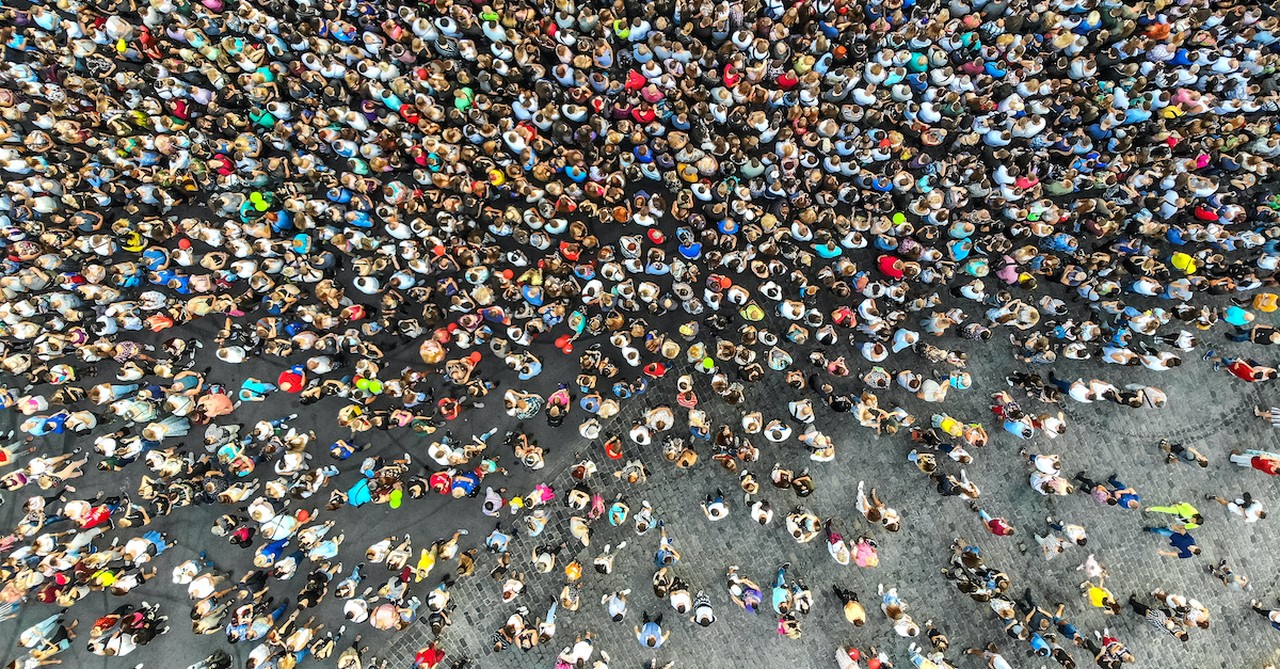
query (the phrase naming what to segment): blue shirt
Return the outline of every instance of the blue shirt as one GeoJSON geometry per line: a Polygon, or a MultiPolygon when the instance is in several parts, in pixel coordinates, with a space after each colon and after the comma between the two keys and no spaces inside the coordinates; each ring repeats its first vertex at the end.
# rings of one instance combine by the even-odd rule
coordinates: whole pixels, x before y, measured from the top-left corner
{"type": "Polygon", "coordinates": [[[1178,550],[1178,559],[1184,559],[1194,557],[1194,553],[1192,553],[1190,549],[1195,546],[1195,540],[1190,534],[1174,532],[1169,538],[1170,545],[1178,550]]]}
{"type": "Polygon", "coordinates": [[[1124,508],[1129,508],[1129,502],[1131,501],[1136,504],[1140,504],[1141,499],[1139,495],[1132,493],[1122,493],[1118,500],[1118,505],[1124,508]]]}
{"type": "Polygon", "coordinates": [[[657,623],[651,621],[645,624],[638,633],[637,638],[641,646],[649,648],[659,648],[663,643],[662,631],[660,627],[657,623]]]}
{"type": "Polygon", "coordinates": [[[1233,305],[1226,309],[1223,319],[1230,324],[1239,327],[1245,327],[1249,322],[1247,318],[1249,312],[1237,306],[1233,305]]]}

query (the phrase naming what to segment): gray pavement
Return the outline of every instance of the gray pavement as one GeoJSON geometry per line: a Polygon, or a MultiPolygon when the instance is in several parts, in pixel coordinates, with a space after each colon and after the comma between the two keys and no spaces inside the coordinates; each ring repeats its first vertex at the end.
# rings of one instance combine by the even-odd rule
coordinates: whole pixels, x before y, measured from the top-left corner
{"type": "MultiPolygon", "coordinates": [[[[525,655],[516,649],[490,655],[490,635],[516,607],[499,604],[497,583],[460,589],[458,623],[442,639],[449,651],[477,656],[482,667],[549,667],[560,649],[588,630],[613,660],[610,667],[632,667],[653,656],[677,667],[833,666],[836,647],[877,645],[905,666],[908,641],[895,635],[878,611],[877,585],[897,586],[918,623],[930,619],[950,637],[957,666],[979,666],[976,658],[958,658],[961,649],[997,641],[1017,666],[1040,667],[1043,661],[1024,657],[1025,646],[1007,639],[991,611],[955,591],[940,575],[952,538],[963,537],[981,546],[988,562],[1011,574],[1014,594],[1028,587],[1038,603],[1066,602],[1069,617],[1087,634],[1107,628],[1133,649],[1140,667],[1258,667],[1277,657],[1276,633],[1247,607],[1251,596],[1268,599],[1278,593],[1274,520],[1247,526],[1202,496],[1207,493],[1231,496],[1245,490],[1273,504],[1275,483],[1264,474],[1236,467],[1225,459],[1231,449],[1276,447],[1274,429],[1252,415],[1251,407],[1270,398],[1269,389],[1246,384],[1196,359],[1177,371],[1162,373],[1090,363],[1059,367],[1059,373],[1154,384],[1170,393],[1171,403],[1162,410],[1122,408],[1112,404],[1066,404],[1069,432],[1055,441],[1039,437],[1025,444],[1030,451],[1062,454],[1065,475],[1087,468],[1096,478],[1116,473],[1154,505],[1190,500],[1209,520],[1193,533],[1206,552],[1195,560],[1160,557],[1161,538],[1140,532],[1144,524],[1160,524],[1157,516],[1100,507],[1083,495],[1051,499],[1032,491],[1016,451],[1024,444],[1001,430],[987,409],[989,393],[1004,387],[1003,374],[1017,366],[997,345],[971,357],[975,387],[966,393],[952,393],[943,407],[955,417],[986,423],[993,438],[967,471],[982,488],[985,508],[1014,522],[1021,532],[1016,537],[992,537],[959,498],[942,499],[904,457],[911,447],[904,435],[880,437],[822,408],[816,423],[840,444],[836,461],[810,467],[819,489],[804,504],[820,516],[835,516],[846,538],[868,533],[880,542],[881,565],[870,570],[838,566],[818,541],[797,546],[778,521],[764,529],[751,522],[737,492],[731,519],[712,524],[699,513],[702,496],[718,487],[736,491],[734,477],[706,459],[694,470],[681,472],[662,460],[655,445],[642,452],[654,472],[644,489],[626,490],[609,476],[611,462],[602,467],[605,499],[624,491],[635,509],[642,498],[652,503],[685,557],[674,571],[710,595],[720,620],[707,630],[683,620],[655,598],[648,584],[657,536],[636,537],[630,528],[599,527],[591,548],[579,552],[585,563],[606,543],[629,542],[609,577],[588,573],[583,607],[575,614],[560,613],[556,640],[525,655]],[[1109,586],[1121,599],[1159,589],[1201,599],[1214,614],[1211,629],[1194,631],[1188,644],[1158,635],[1132,614],[1110,618],[1089,607],[1079,593],[1077,567],[1091,552],[1110,570],[1109,586]],[[796,642],[776,634],[772,616],[744,614],[731,602],[724,586],[723,571],[731,563],[766,588],[776,567],[785,560],[807,581],[818,599],[813,612],[803,620],[804,637],[796,642]],[[905,513],[904,529],[895,534],[864,526],[853,505],[859,479],[877,487],[883,500],[905,513]],[[1087,526],[1091,540],[1046,563],[1030,534],[1043,531],[1046,514],[1087,526]],[[644,610],[665,610],[670,642],[656,653],[638,647],[631,632],[644,610]],[[1198,448],[1213,460],[1208,470],[1164,463],[1156,444],[1163,437],[1198,448]],[[859,591],[872,620],[861,630],[847,625],[830,590],[833,583],[859,591]],[[1252,593],[1230,592],[1205,572],[1205,566],[1224,558],[1254,581],[1252,593]],[[598,594],[632,587],[627,621],[615,625],[604,616],[598,594]]],[[[750,387],[748,406],[763,406],[781,418],[795,392],[773,377],[750,387]]],[[[762,478],[775,460],[799,469],[808,459],[797,443],[777,447],[761,440],[762,460],[751,469],[762,478]]],[[[520,602],[538,615],[563,584],[556,573],[535,579],[520,602]]],[[[393,641],[397,654],[407,657],[430,640],[430,631],[420,626],[393,641]]],[[[715,417],[736,421],[738,412],[702,387],[699,395],[715,417]]],[[[766,486],[762,492],[781,516],[797,502],[792,494],[766,486]]],[[[614,421],[623,428],[644,410],[637,402],[614,421]]],[[[515,541],[513,551],[524,561],[535,542],[526,538],[515,541]]],[[[905,406],[924,418],[936,407],[910,399],[905,406]]],[[[1093,666],[1085,650],[1074,649],[1079,666],[1093,666]]]]}
{"type": "MultiPolygon", "coordinates": [[[[490,635],[520,603],[539,616],[562,585],[561,574],[536,575],[527,559],[534,541],[522,536],[512,543],[516,569],[530,576],[526,593],[512,605],[501,605],[498,585],[486,576],[493,559],[483,556],[475,576],[454,586],[457,610],[441,641],[451,660],[471,655],[481,667],[547,667],[576,634],[590,631],[616,667],[633,667],[652,657],[679,667],[832,666],[836,647],[877,645],[905,666],[908,641],[895,636],[877,610],[876,584],[897,587],[919,623],[930,619],[951,637],[957,666],[979,666],[973,658],[957,658],[962,648],[998,640],[1019,666],[1041,667],[1005,638],[990,610],[961,596],[938,573],[955,536],[980,544],[989,562],[1012,576],[1014,593],[1028,587],[1039,603],[1065,602],[1071,618],[1088,634],[1107,626],[1134,650],[1140,667],[1259,667],[1277,657],[1278,634],[1247,608],[1250,596],[1270,601],[1279,593],[1274,518],[1247,527],[1202,497],[1206,493],[1233,495],[1245,490],[1275,505],[1274,481],[1259,473],[1234,467],[1225,458],[1231,448],[1277,448],[1275,431],[1250,408],[1273,400],[1273,389],[1245,384],[1189,354],[1187,364],[1172,373],[1077,362],[1056,366],[1059,375],[1150,383],[1166,389],[1172,400],[1164,410],[1122,408],[1112,404],[1065,404],[1070,430],[1056,441],[1039,437],[1026,445],[1033,451],[1061,453],[1067,475],[1084,468],[1099,478],[1114,472],[1141,492],[1146,503],[1193,502],[1209,520],[1194,533],[1206,554],[1183,562],[1155,554],[1163,541],[1139,530],[1153,521],[1137,513],[1099,507],[1083,495],[1046,499],[1030,489],[1015,439],[1001,430],[986,405],[1012,363],[1002,343],[970,350],[974,387],[940,405],[924,404],[896,389],[880,393],[882,405],[899,401],[924,421],[935,408],[987,425],[993,439],[967,471],[983,490],[984,507],[1018,525],[1018,537],[991,537],[958,498],[942,499],[904,457],[911,447],[905,434],[880,437],[819,406],[817,424],[839,444],[834,463],[810,463],[802,446],[758,441],[763,458],[751,468],[762,480],[775,460],[797,469],[808,465],[819,487],[804,504],[820,515],[834,517],[846,538],[868,533],[880,542],[881,566],[873,570],[837,566],[819,541],[797,546],[778,521],[764,529],[750,522],[733,476],[706,457],[692,470],[679,472],[661,458],[658,445],[626,451],[648,463],[653,475],[643,487],[629,488],[610,475],[618,467],[576,435],[577,410],[563,430],[551,432],[539,417],[528,423],[553,450],[550,467],[536,475],[517,466],[501,484],[519,492],[544,479],[567,489],[565,469],[577,452],[589,452],[602,467],[594,482],[607,500],[622,491],[635,510],[648,498],[685,557],[674,571],[710,595],[720,620],[709,629],[698,628],[655,599],[649,585],[657,532],[637,538],[629,527],[611,528],[600,520],[591,549],[578,552],[585,565],[583,606],[577,613],[560,612],[557,638],[527,654],[515,649],[492,655],[490,635]],[[1185,644],[1157,635],[1132,614],[1110,619],[1089,608],[1078,593],[1078,565],[1091,550],[1110,569],[1109,587],[1121,597],[1158,588],[1198,598],[1212,610],[1214,623],[1185,644]],[[799,641],[778,636],[772,616],[743,614],[728,598],[722,574],[730,563],[766,587],[777,565],[788,560],[818,597],[799,641]],[[1049,513],[1089,528],[1089,550],[1075,548],[1046,564],[1031,537],[1049,513]],[[852,500],[859,479],[878,488],[882,498],[905,514],[904,529],[896,534],[862,526],[852,500]],[[657,653],[640,649],[631,634],[641,612],[665,609],[671,640],[657,653]],[[1164,464],[1154,444],[1165,437],[1198,447],[1214,461],[1208,470],[1164,464]],[[861,630],[847,625],[829,591],[833,583],[859,591],[872,620],[861,630]],[[1254,580],[1253,593],[1230,593],[1203,570],[1223,557],[1254,580]],[[625,586],[633,589],[627,621],[615,625],[604,616],[599,595],[625,586]],[[699,511],[699,501],[718,487],[730,494],[734,514],[722,523],[709,523],[699,511]],[[609,577],[591,571],[589,561],[605,543],[628,542],[609,577]]],[[[160,601],[175,630],[127,658],[105,659],[86,654],[79,640],[63,665],[78,667],[184,667],[222,646],[244,657],[251,648],[227,645],[221,635],[196,639],[186,627],[186,596],[166,582],[172,566],[207,547],[219,567],[244,572],[251,555],[207,534],[220,507],[187,508],[155,524],[181,543],[155,562],[162,576],[122,601],[160,601]]],[[[472,531],[463,547],[478,544],[493,522],[480,514],[478,501],[432,497],[393,512],[382,506],[343,510],[332,516],[347,533],[341,557],[348,571],[369,544],[391,534],[409,532],[424,542],[446,536],[459,525],[472,531]]],[[[425,624],[396,635],[361,626],[349,627],[342,646],[358,633],[390,667],[409,667],[413,653],[431,639],[425,624]]],[[[287,408],[271,402],[247,406],[233,416],[242,423],[301,409],[301,423],[318,430],[322,444],[340,435],[332,420],[333,402],[287,408]]],[[[747,405],[783,419],[794,392],[774,373],[748,388],[747,405]]],[[[612,427],[622,431],[652,403],[669,396],[679,369],[673,369],[645,395],[626,403],[612,427]]],[[[0,655],[14,657],[17,632],[55,609],[30,602],[16,620],[0,624],[0,655]]],[[[512,425],[495,399],[451,428],[459,435],[512,425]]],[[[370,434],[378,454],[422,453],[428,441],[404,432],[370,434]]],[[[72,610],[84,625],[118,605],[121,599],[95,592],[72,610]]],[[[699,374],[701,407],[719,421],[737,422],[740,411],[719,401],[699,374]]],[[[84,491],[130,487],[141,471],[107,479],[95,473],[75,483],[84,491]]],[[[572,361],[560,360],[528,387],[547,392],[572,361]]],[[[765,484],[762,493],[782,516],[798,500],[765,484]]],[[[340,603],[331,598],[315,611],[330,630],[341,624],[340,603]]],[[[536,543],[567,537],[567,512],[555,506],[556,522],[536,543]]],[[[294,595],[303,583],[299,578],[272,586],[278,597],[294,595]]],[[[40,442],[45,453],[73,447],[66,437],[40,442]]],[[[281,365],[268,361],[252,368],[257,376],[273,376],[281,365]]],[[[392,353],[390,368],[413,361],[409,349],[392,353]]],[[[0,507],[3,522],[17,522],[18,503],[0,507]]],[[[413,586],[422,595],[445,570],[438,567],[430,582],[413,586]]],[[[390,576],[382,567],[373,567],[369,584],[390,576]]],[[[852,376],[835,384],[844,391],[857,388],[852,376]]],[[[338,483],[347,486],[358,474],[345,470],[338,483]]],[[[899,364],[924,365],[909,352],[899,364]]],[[[1075,651],[1080,666],[1092,665],[1083,651],[1075,651]]],[[[843,343],[832,353],[856,354],[843,343]]]]}

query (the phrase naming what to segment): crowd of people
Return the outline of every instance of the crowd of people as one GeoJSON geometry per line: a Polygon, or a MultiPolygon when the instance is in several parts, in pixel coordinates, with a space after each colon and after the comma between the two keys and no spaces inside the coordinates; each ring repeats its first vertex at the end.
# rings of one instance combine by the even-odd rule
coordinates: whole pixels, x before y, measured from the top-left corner
{"type": "MultiPolygon", "coordinates": [[[[1089,0],[697,0],[497,0],[374,3],[357,0],[43,0],[0,7],[0,236],[0,399],[15,427],[0,450],[0,486],[21,517],[0,541],[0,616],[29,606],[61,611],[24,630],[14,668],[56,663],[73,642],[98,656],[126,655],[170,630],[159,605],[126,603],[103,615],[77,602],[100,590],[118,596],[186,585],[194,632],[249,643],[248,668],[287,669],[336,656],[339,667],[386,666],[348,626],[328,628],[309,613],[332,593],[348,623],[391,633],[421,621],[441,637],[414,657],[416,667],[468,666],[448,644],[455,581],[487,569],[510,616],[493,635],[493,650],[553,643],[558,619],[600,596],[608,618],[626,619],[629,589],[585,593],[625,547],[604,527],[629,527],[654,555],[654,594],[700,627],[715,624],[723,590],[680,577],[678,510],[605,497],[606,485],[640,489],[672,468],[720,467],[721,486],[700,504],[708,523],[744,513],[761,526],[779,521],[798,544],[821,540],[837,564],[876,568],[879,544],[911,524],[871,487],[839,492],[867,529],[853,542],[803,504],[817,487],[807,468],[853,457],[826,417],[847,413],[873,434],[910,436],[906,458],[944,497],[961,496],[994,538],[1032,534],[1047,561],[1090,538],[1083,526],[1049,518],[1044,533],[1016,526],[980,498],[981,451],[992,439],[1020,444],[1034,491],[1139,512],[1148,502],[1117,476],[1089,478],[1090,463],[1045,451],[1070,428],[1064,406],[1105,401],[1133,410],[1161,410],[1174,399],[1120,369],[1213,365],[1226,382],[1269,383],[1277,369],[1214,347],[1277,343],[1280,208],[1271,161],[1280,157],[1279,10],[1265,3],[1089,0]],[[474,500],[498,526],[422,539],[409,527],[367,547],[346,545],[345,515],[379,514],[435,495],[474,500]],[[148,564],[176,545],[165,531],[195,508],[219,508],[212,533],[253,554],[242,571],[209,548],[164,574],[148,564]],[[1005,379],[977,378],[967,364],[981,345],[1009,341],[1016,364],[1005,379]],[[965,415],[947,401],[976,387],[992,394],[991,415],[965,415]],[[561,579],[564,590],[548,608],[521,595],[532,579],[561,579]],[[751,387],[777,379],[793,397],[785,407],[760,403],[751,387]],[[759,463],[776,460],[767,482],[798,497],[774,514],[759,463]],[[1105,378],[1086,378],[1071,367],[1086,359],[1118,366],[1105,378]],[[82,646],[73,617],[97,620],[82,646]],[[540,442],[541,421],[561,439],[540,442]],[[377,563],[390,571],[363,587],[377,563]]],[[[1009,636],[1065,666],[1120,667],[1136,655],[1109,632],[1091,638],[1026,595],[1010,599],[1008,578],[961,541],[945,577],[994,610],[1009,636]]],[[[778,569],[769,592],[779,634],[796,639],[820,601],[789,564],[778,569]]],[[[1134,613],[1180,640],[1209,619],[1196,599],[1161,593],[1127,598],[1134,613]]],[[[1182,501],[1141,519],[1171,559],[1202,555],[1191,531],[1209,520],[1182,501]]],[[[917,667],[950,667],[945,633],[928,623],[908,659],[917,667]]],[[[586,632],[558,653],[557,666],[607,668],[611,659],[586,632]]],[[[1266,519],[1263,498],[1209,489],[1204,496],[1247,524],[1266,519]]],[[[765,589],[731,566],[728,597],[746,612],[764,611],[765,589]]],[[[634,633],[641,648],[658,650],[679,627],[644,609],[634,633]]],[[[1082,588],[1090,605],[1116,615],[1124,610],[1096,563],[1082,588]]],[[[892,586],[881,607],[898,635],[921,634],[892,586]]],[[[1228,461],[1276,476],[1280,454],[1240,447],[1228,461]]],[[[1222,467],[1193,446],[1161,442],[1167,462],[1222,467]]],[[[889,667],[889,653],[843,648],[841,666],[889,667]]],[[[847,620],[868,624],[856,592],[832,583],[847,620]]],[[[966,650],[995,668],[1010,665],[995,645],[966,650]]],[[[1223,561],[1207,568],[1229,588],[1248,584],[1223,561]]],[[[234,661],[222,650],[194,666],[223,669],[234,661]]],[[[1280,426],[1280,409],[1257,408],[1258,418],[1280,426]]]]}

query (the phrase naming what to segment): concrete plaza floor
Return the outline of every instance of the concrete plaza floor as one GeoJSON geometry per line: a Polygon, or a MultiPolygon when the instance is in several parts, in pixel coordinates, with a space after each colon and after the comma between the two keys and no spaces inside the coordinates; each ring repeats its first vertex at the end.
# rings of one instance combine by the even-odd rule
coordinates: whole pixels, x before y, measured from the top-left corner
{"type": "MultiPolygon", "coordinates": [[[[451,659],[473,656],[483,668],[550,668],[559,649],[589,630],[614,667],[635,667],[652,658],[681,667],[833,667],[836,647],[877,645],[904,667],[908,641],[895,636],[878,609],[877,585],[896,586],[919,623],[930,620],[952,638],[952,658],[960,666],[978,666],[973,658],[957,659],[961,648],[998,641],[1018,666],[1038,667],[1045,662],[1022,657],[1025,647],[1008,640],[990,610],[957,593],[939,574],[953,539],[960,536],[980,545],[988,562],[1011,574],[1014,594],[1028,589],[1043,604],[1065,602],[1068,614],[1087,635],[1107,627],[1133,649],[1140,667],[1256,668],[1277,657],[1280,635],[1247,608],[1254,595],[1270,603],[1279,594],[1276,519],[1247,526],[1202,497],[1205,493],[1233,496],[1244,490],[1275,504],[1274,480],[1226,461],[1232,448],[1276,448],[1276,432],[1250,409],[1274,401],[1273,387],[1246,385],[1191,354],[1183,368],[1163,373],[1091,363],[1057,364],[1057,375],[1147,383],[1166,389],[1172,400],[1163,410],[1065,403],[1069,432],[1060,439],[1020,442],[1001,430],[987,407],[990,393],[1005,387],[1003,375],[1022,366],[1012,361],[1002,341],[967,348],[975,387],[930,406],[896,389],[880,393],[882,404],[900,402],[923,420],[939,407],[961,420],[984,422],[993,438],[966,472],[983,489],[983,506],[1018,526],[1018,537],[993,538],[959,498],[942,499],[905,458],[912,446],[905,435],[879,436],[819,406],[816,424],[838,442],[838,457],[831,463],[810,463],[801,444],[758,441],[763,457],[750,468],[762,481],[775,461],[796,469],[809,465],[818,490],[803,504],[822,517],[834,517],[846,538],[868,533],[880,543],[881,565],[872,571],[838,566],[820,541],[798,546],[786,533],[780,518],[798,502],[791,492],[762,487],[780,517],[768,528],[751,524],[732,475],[706,457],[691,471],[678,471],[662,459],[657,445],[626,451],[648,463],[653,475],[644,487],[628,487],[610,476],[619,466],[576,435],[577,409],[562,430],[550,431],[540,417],[527,423],[553,451],[548,469],[533,474],[516,465],[502,485],[520,492],[545,479],[566,490],[566,469],[577,452],[589,453],[602,468],[594,483],[607,500],[624,492],[634,511],[647,498],[684,555],[674,572],[709,594],[720,620],[707,630],[681,619],[650,591],[656,531],[642,537],[598,521],[592,547],[578,553],[587,565],[582,608],[577,613],[560,612],[557,638],[531,652],[490,653],[491,633],[521,604],[539,616],[563,585],[561,573],[536,574],[528,560],[531,547],[567,538],[567,510],[556,504],[554,525],[536,540],[521,536],[513,542],[514,569],[526,572],[530,585],[516,604],[501,604],[498,584],[486,577],[494,558],[483,554],[475,576],[454,586],[455,620],[440,640],[451,659]],[[1177,560],[1157,555],[1164,542],[1140,529],[1161,519],[1099,506],[1083,495],[1048,499],[1030,490],[1018,447],[1062,455],[1066,475],[1085,469],[1098,478],[1114,473],[1141,492],[1147,505],[1192,501],[1209,520],[1193,533],[1206,553],[1197,559],[1177,560]],[[1080,598],[1076,567],[1092,551],[1110,570],[1109,586],[1121,598],[1159,588],[1198,598],[1211,609],[1215,621],[1185,644],[1156,633],[1131,614],[1105,618],[1080,598]],[[722,575],[731,564],[766,588],[779,564],[788,560],[818,598],[799,641],[780,637],[771,615],[747,615],[730,602],[722,575]],[[1043,531],[1046,514],[1087,526],[1090,543],[1045,563],[1031,534],[1043,531]],[[854,506],[855,489],[861,479],[906,516],[900,533],[863,527],[854,506]],[[657,653],[639,648],[631,632],[642,611],[665,610],[671,640],[657,653]],[[1208,470],[1164,463],[1155,444],[1163,437],[1197,447],[1213,460],[1208,470]],[[835,584],[858,591],[871,614],[868,626],[856,630],[845,622],[830,588],[835,584]],[[1254,581],[1252,593],[1229,592],[1205,572],[1205,566],[1224,558],[1254,581]],[[729,493],[734,511],[728,520],[710,524],[700,512],[699,502],[718,487],[729,493]],[[629,617],[619,625],[608,620],[599,596],[631,587],[629,617]],[[596,550],[626,541],[611,575],[601,577],[589,568],[596,550]]],[[[180,544],[155,561],[161,576],[122,599],[95,592],[71,610],[84,626],[123,602],[159,601],[174,631],[127,658],[107,659],[87,654],[80,639],[62,659],[71,667],[186,667],[221,646],[244,658],[252,647],[227,645],[223,636],[194,637],[187,628],[185,591],[167,582],[172,566],[206,548],[220,568],[245,572],[252,552],[230,546],[207,532],[221,506],[188,508],[155,523],[180,544]]],[[[340,558],[348,572],[368,545],[386,536],[408,532],[421,542],[446,537],[458,526],[471,530],[463,548],[478,544],[494,523],[480,514],[478,500],[448,500],[435,496],[391,511],[383,507],[347,508],[329,515],[347,535],[340,558]]],[[[351,625],[341,647],[360,633],[374,655],[401,669],[432,634],[424,624],[398,634],[351,625]]],[[[333,419],[333,400],[306,407],[269,402],[244,407],[233,416],[239,423],[299,411],[297,424],[317,430],[322,444],[342,435],[333,419]]],[[[748,388],[746,405],[781,419],[795,393],[774,373],[748,388]]],[[[450,427],[461,438],[496,425],[500,433],[514,425],[496,398],[450,427]]],[[[17,619],[0,625],[0,656],[17,657],[17,632],[57,610],[28,602],[17,619]]],[[[673,369],[645,395],[626,403],[611,427],[621,431],[671,389],[681,369],[673,369]]],[[[427,441],[408,432],[366,434],[378,455],[424,454],[427,441]]],[[[131,490],[141,471],[107,477],[95,472],[75,482],[82,492],[131,490]]],[[[742,410],[722,403],[698,375],[702,407],[717,421],[737,423],[742,410]]],[[[553,358],[547,343],[547,372],[527,387],[548,393],[574,360],[553,358]]],[[[314,611],[330,630],[342,625],[341,604],[331,598],[314,611]]],[[[7,496],[0,522],[14,524],[20,515],[20,497],[7,496]]],[[[66,437],[40,442],[42,452],[59,453],[77,445],[66,437]]],[[[387,370],[415,363],[415,351],[393,351],[387,370]]],[[[295,596],[302,578],[271,584],[278,597],[295,596]]],[[[283,365],[268,361],[253,366],[252,374],[271,379],[283,365]]],[[[337,481],[344,488],[358,476],[351,461],[337,481]]],[[[431,581],[413,586],[422,597],[444,571],[438,568],[431,581]]],[[[380,583],[390,574],[373,566],[368,584],[380,583]]],[[[843,391],[858,388],[853,377],[836,382],[843,391]]],[[[222,366],[218,378],[250,372],[222,366]]],[[[1080,667],[1093,664],[1083,650],[1074,653],[1080,667]]],[[[1219,350],[1264,354],[1232,344],[1219,350]]],[[[843,343],[830,354],[857,355],[843,343]]],[[[908,352],[902,364],[925,364],[908,352]]]]}
{"type": "MultiPolygon", "coordinates": [[[[1264,474],[1232,465],[1226,457],[1233,448],[1276,448],[1276,431],[1252,414],[1252,406],[1273,401],[1273,389],[1242,383],[1191,354],[1182,369],[1164,373],[1092,363],[1057,365],[1058,375],[1157,385],[1172,397],[1165,409],[1128,409],[1109,403],[1063,405],[1070,429],[1064,437],[1021,442],[1002,430],[988,409],[989,394],[1004,387],[1003,374],[1019,367],[998,343],[970,355],[975,388],[950,395],[943,408],[957,419],[983,421],[993,437],[966,472],[982,489],[983,507],[1014,522],[1020,533],[1006,539],[989,535],[961,498],[942,498],[905,457],[912,447],[905,435],[879,436],[821,407],[816,424],[840,444],[835,462],[809,463],[800,444],[761,445],[762,459],[750,469],[764,479],[775,460],[797,469],[808,464],[818,487],[803,504],[821,517],[834,517],[846,539],[868,533],[880,543],[881,566],[872,570],[838,566],[828,555],[821,540],[798,546],[779,521],[798,501],[790,491],[762,488],[780,518],[763,529],[750,521],[732,475],[705,459],[696,469],[681,472],[662,460],[656,444],[639,450],[654,473],[646,485],[634,489],[608,476],[619,464],[600,459],[605,500],[623,492],[634,509],[649,499],[684,555],[675,572],[710,595],[719,620],[707,630],[683,619],[654,597],[649,584],[658,537],[598,523],[592,546],[577,553],[586,564],[607,543],[628,542],[609,577],[588,571],[583,606],[577,613],[559,613],[557,639],[527,654],[514,649],[490,655],[491,634],[516,607],[499,603],[498,584],[483,578],[458,589],[456,624],[442,636],[445,649],[478,658],[480,667],[550,667],[557,652],[587,630],[612,658],[611,667],[633,667],[652,657],[679,667],[833,667],[837,647],[876,645],[906,667],[909,641],[896,636],[878,609],[877,585],[896,586],[917,622],[931,621],[952,639],[951,659],[959,666],[979,666],[976,658],[959,658],[962,648],[997,642],[1016,666],[1053,666],[1052,661],[1024,657],[1027,646],[1008,639],[990,609],[958,593],[940,574],[954,537],[980,544],[988,564],[1005,569],[1013,579],[1012,594],[1028,589],[1039,604],[1066,603],[1067,615],[1086,635],[1107,628],[1133,649],[1139,667],[1260,667],[1280,654],[1280,636],[1248,608],[1251,596],[1269,602],[1280,593],[1275,546],[1280,537],[1272,518],[1248,526],[1203,495],[1232,497],[1246,490],[1274,505],[1276,483],[1264,474]],[[1194,534],[1205,553],[1183,561],[1156,554],[1165,541],[1140,529],[1162,523],[1163,516],[1101,507],[1085,496],[1044,497],[1032,490],[1018,448],[1061,455],[1065,476],[1086,469],[1095,479],[1115,474],[1142,494],[1145,506],[1191,501],[1208,519],[1194,534]],[[1158,589],[1200,599],[1213,612],[1209,630],[1194,630],[1187,644],[1157,633],[1134,615],[1104,616],[1081,598],[1077,566],[1092,552],[1109,570],[1108,586],[1120,599],[1158,589]],[[808,583],[818,600],[797,641],[778,635],[771,614],[747,615],[730,602],[723,576],[730,564],[766,588],[783,561],[808,583]],[[853,504],[859,480],[878,488],[881,498],[906,515],[902,532],[865,527],[853,504]],[[1090,541],[1046,563],[1032,535],[1045,533],[1046,514],[1087,527],[1090,541]],[[642,611],[665,610],[671,640],[657,653],[639,647],[632,633],[642,611]],[[1165,463],[1156,443],[1163,438],[1198,448],[1212,459],[1209,469],[1165,463]],[[834,584],[860,592],[871,618],[860,630],[846,623],[830,587],[834,584]],[[1204,570],[1222,558],[1253,580],[1251,593],[1230,592],[1204,570]],[[729,519],[712,524],[700,513],[701,498],[719,487],[731,495],[734,511],[729,519]],[[627,620],[612,624],[599,603],[600,594],[631,587],[627,620]]],[[[539,616],[564,584],[558,574],[535,575],[526,560],[534,544],[554,543],[569,514],[559,509],[560,525],[536,539],[517,538],[512,549],[532,583],[518,602],[539,616]]],[[[774,376],[750,387],[747,406],[764,408],[766,418],[783,417],[794,392],[774,376]]],[[[407,657],[431,639],[429,629],[417,627],[392,641],[397,657],[407,657]]],[[[723,404],[702,386],[704,405],[722,421],[736,422],[740,410],[723,404]]],[[[613,421],[623,431],[647,407],[642,397],[613,421]]],[[[903,404],[925,420],[937,406],[911,400],[903,404]]],[[[1093,665],[1087,651],[1072,648],[1079,667],[1093,665]]],[[[1027,410],[1048,409],[1026,399],[1027,410]]]]}

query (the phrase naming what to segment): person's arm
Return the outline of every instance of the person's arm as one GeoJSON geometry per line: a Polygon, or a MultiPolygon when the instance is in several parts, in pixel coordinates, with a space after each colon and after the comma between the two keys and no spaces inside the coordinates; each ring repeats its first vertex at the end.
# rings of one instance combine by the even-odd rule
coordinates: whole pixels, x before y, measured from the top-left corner
{"type": "Polygon", "coordinates": [[[1163,556],[1170,557],[1178,557],[1180,553],[1173,551],[1169,551],[1161,549],[1157,549],[1157,553],[1163,556]]]}

